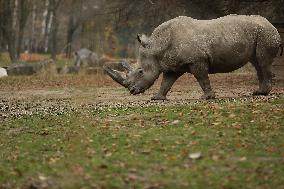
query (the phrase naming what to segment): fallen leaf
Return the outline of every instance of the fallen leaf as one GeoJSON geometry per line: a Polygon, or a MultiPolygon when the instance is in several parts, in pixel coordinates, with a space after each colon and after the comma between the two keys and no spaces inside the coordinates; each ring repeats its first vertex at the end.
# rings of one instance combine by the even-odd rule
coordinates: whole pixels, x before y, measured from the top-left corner
{"type": "Polygon", "coordinates": [[[130,168],[132,169],[129,169],[129,172],[133,173],[137,173],[138,171],[138,170],[134,168],[130,168]]]}
{"type": "Polygon", "coordinates": [[[175,120],[170,124],[172,125],[176,125],[180,123],[180,120],[175,120]]]}
{"type": "Polygon", "coordinates": [[[212,158],[212,160],[217,161],[221,158],[217,155],[213,155],[212,158]]]}
{"type": "Polygon", "coordinates": [[[177,157],[173,155],[169,155],[171,156],[167,156],[167,160],[173,161],[177,159],[177,157]]]}
{"type": "Polygon", "coordinates": [[[128,179],[132,181],[134,181],[138,179],[138,176],[135,174],[131,173],[130,172],[127,176],[128,179]]]}
{"type": "Polygon", "coordinates": [[[46,179],[48,178],[42,175],[39,175],[39,179],[42,181],[48,180],[46,179]]]}
{"type": "Polygon", "coordinates": [[[153,139],[152,142],[155,143],[160,143],[160,140],[158,139],[153,139]]]}
{"type": "Polygon", "coordinates": [[[91,148],[87,148],[86,153],[88,157],[92,157],[93,156],[97,153],[96,152],[95,150],[91,148]]]}
{"type": "Polygon", "coordinates": [[[109,152],[105,154],[105,157],[109,157],[113,155],[111,154],[113,153],[109,152]]]}
{"type": "Polygon", "coordinates": [[[74,165],[76,166],[72,167],[72,169],[75,175],[82,176],[84,175],[85,171],[83,167],[79,165],[74,165]]]}
{"type": "Polygon", "coordinates": [[[189,158],[195,160],[200,159],[202,157],[201,152],[197,152],[189,154],[189,158]]]}
{"type": "Polygon", "coordinates": [[[141,152],[143,154],[150,154],[151,152],[151,150],[150,149],[146,149],[141,152]]]}
{"type": "Polygon", "coordinates": [[[221,122],[213,122],[212,125],[217,126],[221,124],[221,122]]]}
{"type": "Polygon", "coordinates": [[[232,127],[239,130],[242,128],[241,124],[233,124],[232,127]]]}
{"type": "Polygon", "coordinates": [[[232,113],[232,114],[229,115],[229,118],[233,118],[237,116],[236,115],[232,113]]]}

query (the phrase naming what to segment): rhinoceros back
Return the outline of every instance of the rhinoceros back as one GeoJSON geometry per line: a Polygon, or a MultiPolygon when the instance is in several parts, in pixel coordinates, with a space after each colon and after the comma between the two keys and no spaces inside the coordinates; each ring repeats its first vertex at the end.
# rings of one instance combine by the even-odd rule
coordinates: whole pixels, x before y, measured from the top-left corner
{"type": "Polygon", "coordinates": [[[164,23],[155,29],[151,37],[152,42],[157,49],[167,49],[163,51],[159,51],[161,59],[160,63],[163,70],[170,70],[174,71],[178,69],[177,67],[185,67],[185,64],[190,64],[198,62],[207,61],[210,65],[212,73],[221,72],[229,72],[239,68],[254,58],[257,46],[273,57],[277,54],[280,43],[280,37],[276,29],[264,18],[260,16],[229,15],[221,18],[210,20],[198,20],[187,17],[178,17],[164,23]]]}

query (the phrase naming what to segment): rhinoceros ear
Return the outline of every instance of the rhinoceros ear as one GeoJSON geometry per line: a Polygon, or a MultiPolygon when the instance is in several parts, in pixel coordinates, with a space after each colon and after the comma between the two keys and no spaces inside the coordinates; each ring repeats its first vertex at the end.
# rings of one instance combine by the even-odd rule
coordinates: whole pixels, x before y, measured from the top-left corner
{"type": "Polygon", "coordinates": [[[148,37],[144,34],[138,34],[137,37],[137,39],[141,45],[145,48],[149,45],[149,41],[148,37]]]}
{"type": "Polygon", "coordinates": [[[142,35],[141,34],[137,34],[137,39],[139,43],[143,42],[141,40],[142,35]]]}

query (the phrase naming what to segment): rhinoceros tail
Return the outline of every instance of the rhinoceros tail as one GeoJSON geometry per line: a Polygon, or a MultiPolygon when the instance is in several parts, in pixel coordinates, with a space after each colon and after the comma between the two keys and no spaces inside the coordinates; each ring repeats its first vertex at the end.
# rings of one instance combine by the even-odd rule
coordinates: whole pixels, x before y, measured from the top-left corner
{"type": "Polygon", "coordinates": [[[284,45],[280,44],[280,50],[281,48],[280,55],[281,57],[283,54],[283,46],[284,45]]]}

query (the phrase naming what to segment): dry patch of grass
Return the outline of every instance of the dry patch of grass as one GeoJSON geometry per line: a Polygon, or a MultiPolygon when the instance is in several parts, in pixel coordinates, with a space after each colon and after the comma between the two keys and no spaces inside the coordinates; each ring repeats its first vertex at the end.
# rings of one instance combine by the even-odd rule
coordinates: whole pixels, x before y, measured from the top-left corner
{"type": "Polygon", "coordinates": [[[44,74],[40,74],[35,76],[13,76],[4,78],[0,78],[0,89],[3,90],[21,90],[34,89],[51,88],[74,87],[92,87],[113,86],[117,86],[110,78],[105,75],[101,74],[95,74],[91,75],[79,74],[78,75],[72,74],[63,75],[53,74],[49,74],[45,72],[42,73],[44,74]]]}

